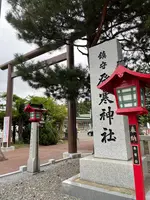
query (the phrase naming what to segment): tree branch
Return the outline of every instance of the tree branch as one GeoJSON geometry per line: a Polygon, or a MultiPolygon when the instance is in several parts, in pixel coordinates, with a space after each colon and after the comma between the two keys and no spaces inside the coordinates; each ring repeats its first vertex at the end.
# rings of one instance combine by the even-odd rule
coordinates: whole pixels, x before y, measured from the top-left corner
{"type": "MultiPolygon", "coordinates": [[[[120,22],[115,24],[110,27],[109,28],[108,30],[113,28],[117,26],[125,23],[126,22],[128,22],[133,19],[140,16],[136,15],[135,15],[133,16],[121,21],[120,22]]],[[[144,15],[144,14],[143,13],[143,15],[144,15]]],[[[111,23],[112,25],[112,22],[111,23]]]]}
{"type": "Polygon", "coordinates": [[[77,47],[78,51],[83,55],[87,56],[88,54],[83,52],[78,48],[80,47],[77,47]]]}

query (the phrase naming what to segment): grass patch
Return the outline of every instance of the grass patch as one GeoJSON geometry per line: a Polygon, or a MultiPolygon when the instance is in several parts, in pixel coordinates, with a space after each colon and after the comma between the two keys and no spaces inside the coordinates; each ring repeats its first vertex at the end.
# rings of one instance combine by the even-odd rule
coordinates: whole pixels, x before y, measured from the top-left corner
{"type": "Polygon", "coordinates": [[[24,148],[25,147],[29,147],[29,144],[25,144],[20,142],[19,144],[19,142],[13,145],[14,147],[15,145],[15,149],[24,148]]]}

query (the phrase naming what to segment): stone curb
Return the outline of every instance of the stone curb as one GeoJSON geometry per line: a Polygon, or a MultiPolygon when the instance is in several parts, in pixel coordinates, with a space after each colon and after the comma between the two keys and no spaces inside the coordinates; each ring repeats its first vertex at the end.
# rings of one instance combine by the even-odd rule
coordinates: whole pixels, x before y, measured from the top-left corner
{"type": "Polygon", "coordinates": [[[9,176],[14,175],[21,173],[21,171],[19,170],[17,171],[16,171],[4,174],[0,175],[0,179],[1,178],[9,176]]]}
{"type": "MultiPolygon", "coordinates": [[[[71,156],[69,157],[56,160],[54,159],[49,159],[47,163],[41,164],[40,167],[44,167],[49,165],[61,162],[67,160],[77,158],[75,157],[71,156]]],[[[21,167],[20,165],[19,170],[12,172],[0,175],[0,179],[1,178],[9,176],[14,175],[28,171],[27,170],[27,166],[25,165],[22,166],[21,167]]],[[[80,157],[84,156],[91,155],[91,153],[84,153],[80,154],[83,155],[80,157]]]]}
{"type": "MultiPolygon", "coordinates": [[[[27,170],[27,166],[25,165],[22,166],[21,167],[20,165],[19,170],[12,172],[0,175],[0,178],[3,178],[9,176],[14,175],[28,171],[27,170]]],[[[57,159],[59,160],[51,159],[47,161],[49,162],[40,165],[40,167],[44,167],[49,165],[61,162],[67,160],[72,159],[70,158],[66,158],[62,159],[57,159]]]]}

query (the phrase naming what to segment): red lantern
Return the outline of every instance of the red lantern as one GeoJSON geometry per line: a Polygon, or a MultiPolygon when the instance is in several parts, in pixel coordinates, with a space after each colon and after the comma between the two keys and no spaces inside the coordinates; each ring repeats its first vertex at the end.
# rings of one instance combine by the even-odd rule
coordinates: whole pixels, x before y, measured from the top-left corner
{"type": "Polygon", "coordinates": [[[133,155],[133,161],[134,177],[135,183],[136,199],[139,200],[145,200],[145,196],[144,183],[143,174],[142,163],[140,147],[140,140],[139,136],[138,127],[137,115],[146,114],[148,113],[145,102],[145,87],[150,87],[150,75],[148,74],[144,74],[133,71],[130,70],[122,66],[118,66],[116,70],[114,72],[109,78],[99,85],[97,87],[102,90],[106,92],[108,92],[114,95],[115,95],[117,108],[116,113],[120,115],[126,115],[128,116],[129,124],[130,138],[133,155]]]}
{"type": "Polygon", "coordinates": [[[40,122],[42,117],[42,113],[47,111],[44,109],[43,110],[43,105],[41,104],[29,104],[25,107],[24,111],[30,113],[30,117],[29,121],[34,122],[40,122]]]}
{"type": "Polygon", "coordinates": [[[145,87],[150,87],[150,75],[148,74],[144,74],[133,71],[130,70],[122,66],[119,66],[115,71],[108,79],[98,86],[98,88],[108,92],[115,95],[117,107],[117,111],[116,112],[117,114],[128,115],[128,113],[135,112],[133,113],[140,114],[144,114],[148,113],[147,109],[145,107],[145,87]]]}

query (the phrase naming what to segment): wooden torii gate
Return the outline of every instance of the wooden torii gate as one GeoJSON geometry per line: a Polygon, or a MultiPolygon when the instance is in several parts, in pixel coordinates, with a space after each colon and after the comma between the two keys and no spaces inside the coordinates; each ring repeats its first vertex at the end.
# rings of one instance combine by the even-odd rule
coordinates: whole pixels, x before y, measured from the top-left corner
{"type": "MultiPolygon", "coordinates": [[[[8,116],[10,118],[9,123],[9,136],[8,143],[10,146],[11,138],[11,134],[12,114],[12,108],[13,88],[13,81],[17,76],[14,71],[15,61],[15,59],[8,62],[1,65],[0,64],[0,69],[3,70],[8,69],[7,89],[6,109],[6,116],[8,116]]],[[[74,101],[68,101],[68,153],[77,153],[77,142],[76,123],[76,102],[74,101]]],[[[67,52],[51,58],[41,62],[41,64],[46,62],[49,65],[51,65],[67,60],[67,64],[68,68],[73,68],[74,66],[74,48],[73,44],[69,44],[68,46],[67,44],[67,52]]],[[[47,47],[43,47],[27,53],[23,55],[23,56],[26,61],[41,55],[48,52],[49,51],[47,47]]]]}

